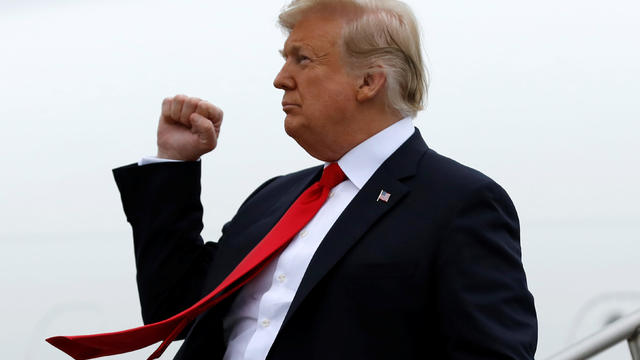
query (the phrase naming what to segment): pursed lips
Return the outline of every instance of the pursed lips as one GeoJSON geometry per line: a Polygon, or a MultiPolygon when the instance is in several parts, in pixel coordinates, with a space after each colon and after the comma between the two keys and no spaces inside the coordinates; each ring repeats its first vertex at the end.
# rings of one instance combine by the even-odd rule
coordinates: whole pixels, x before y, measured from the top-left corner
{"type": "Polygon", "coordinates": [[[297,107],[301,107],[300,106],[299,104],[283,101],[282,103],[282,107],[284,112],[287,112],[297,107]]]}

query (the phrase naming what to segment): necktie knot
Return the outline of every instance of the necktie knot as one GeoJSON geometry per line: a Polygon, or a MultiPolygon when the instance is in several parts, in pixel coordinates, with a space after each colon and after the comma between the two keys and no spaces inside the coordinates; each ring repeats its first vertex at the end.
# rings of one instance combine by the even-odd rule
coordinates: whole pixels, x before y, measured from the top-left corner
{"type": "Polygon", "coordinates": [[[347,179],[346,175],[344,173],[338,164],[339,163],[332,163],[327,166],[324,170],[321,178],[319,182],[320,184],[329,188],[330,189],[347,179]]]}

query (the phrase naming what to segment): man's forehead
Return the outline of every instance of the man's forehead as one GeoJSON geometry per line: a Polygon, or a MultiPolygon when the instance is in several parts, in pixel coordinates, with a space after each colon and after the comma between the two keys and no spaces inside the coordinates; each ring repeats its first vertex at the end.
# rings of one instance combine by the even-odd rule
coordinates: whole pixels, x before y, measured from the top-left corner
{"type": "Polygon", "coordinates": [[[316,18],[309,21],[303,21],[296,25],[289,35],[284,44],[284,52],[300,50],[302,48],[310,48],[313,50],[320,50],[327,47],[332,47],[337,41],[342,23],[335,21],[326,21],[316,18]]]}

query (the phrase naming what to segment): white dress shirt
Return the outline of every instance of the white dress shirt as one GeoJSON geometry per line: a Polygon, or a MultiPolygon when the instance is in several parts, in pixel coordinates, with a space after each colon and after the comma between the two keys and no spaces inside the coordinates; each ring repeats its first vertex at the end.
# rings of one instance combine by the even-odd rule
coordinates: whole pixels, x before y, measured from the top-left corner
{"type": "MultiPolygon", "coordinates": [[[[308,224],[298,233],[281,254],[277,257],[259,274],[240,290],[229,311],[223,320],[225,339],[228,346],[223,360],[264,360],[278,333],[308,266],[315,252],[323,239],[342,212],[383,162],[415,132],[411,118],[404,118],[376,134],[355,147],[337,161],[348,179],[333,188],[327,200],[308,224]]],[[[165,160],[152,157],[145,157],[138,163],[142,165],[165,160]]]]}

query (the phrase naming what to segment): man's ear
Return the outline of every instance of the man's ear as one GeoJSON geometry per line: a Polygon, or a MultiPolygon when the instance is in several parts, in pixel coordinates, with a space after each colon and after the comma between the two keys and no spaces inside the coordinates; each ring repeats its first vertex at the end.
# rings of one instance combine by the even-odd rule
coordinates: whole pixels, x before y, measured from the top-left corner
{"type": "Polygon", "coordinates": [[[383,92],[384,87],[386,83],[386,76],[381,68],[376,68],[363,74],[359,81],[356,97],[358,102],[364,102],[370,100],[374,98],[379,94],[383,92]]]}

